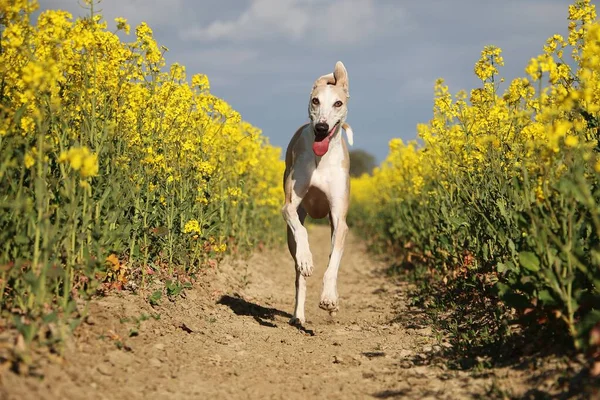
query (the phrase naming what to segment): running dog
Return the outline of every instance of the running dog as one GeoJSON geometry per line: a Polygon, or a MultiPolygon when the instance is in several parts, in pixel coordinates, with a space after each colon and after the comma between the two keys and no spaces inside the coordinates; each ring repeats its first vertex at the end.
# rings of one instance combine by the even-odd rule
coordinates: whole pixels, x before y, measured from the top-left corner
{"type": "Polygon", "coordinates": [[[307,231],[304,225],[306,215],[319,219],[329,215],[332,247],[327,268],[323,278],[323,286],[319,306],[334,316],[339,308],[337,285],[337,275],[348,229],[346,219],[349,203],[349,192],[350,188],[349,167],[350,162],[347,146],[341,135],[342,128],[345,130],[349,144],[353,145],[353,133],[351,127],[345,122],[347,114],[347,104],[349,96],[347,68],[339,61],[335,64],[334,72],[320,77],[314,82],[308,105],[309,122],[298,129],[287,146],[283,184],[285,195],[285,203],[282,208],[282,214],[287,224],[287,239],[289,251],[295,262],[296,274],[295,285],[296,289],[294,315],[289,323],[302,325],[306,322],[305,315],[306,279],[313,273],[313,260],[309,245],[307,231]]]}

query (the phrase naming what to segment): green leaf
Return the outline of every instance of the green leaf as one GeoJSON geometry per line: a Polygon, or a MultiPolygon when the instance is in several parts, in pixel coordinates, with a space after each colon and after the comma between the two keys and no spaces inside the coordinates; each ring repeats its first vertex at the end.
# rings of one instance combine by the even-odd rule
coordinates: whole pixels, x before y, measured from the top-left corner
{"type": "Polygon", "coordinates": [[[527,251],[523,251],[519,253],[519,259],[521,266],[530,271],[536,272],[540,270],[540,263],[539,259],[535,253],[527,251]]]}
{"type": "Polygon", "coordinates": [[[505,201],[502,199],[498,199],[496,202],[496,204],[501,215],[503,217],[506,219],[508,219],[508,215],[506,209],[505,201]]]}
{"type": "Polygon", "coordinates": [[[512,239],[509,239],[508,242],[508,246],[511,251],[511,253],[513,256],[516,252],[516,247],[512,239]]]}
{"type": "Polygon", "coordinates": [[[496,288],[500,297],[505,296],[503,295],[512,289],[507,285],[501,282],[497,282],[496,284],[496,288]]]}
{"type": "Polygon", "coordinates": [[[508,270],[508,267],[503,263],[498,263],[497,266],[497,271],[500,273],[502,273],[508,270]]]}
{"type": "Polygon", "coordinates": [[[14,238],[15,243],[20,244],[28,244],[30,241],[28,237],[24,235],[16,235],[14,238]]]}
{"type": "Polygon", "coordinates": [[[43,322],[47,324],[57,322],[58,320],[58,316],[56,312],[54,311],[50,313],[43,316],[42,318],[43,322]]]}
{"type": "Polygon", "coordinates": [[[158,305],[162,296],[162,291],[158,290],[154,292],[148,297],[148,299],[149,303],[153,306],[154,306],[158,305]]]}
{"type": "Polygon", "coordinates": [[[556,301],[553,297],[549,290],[545,289],[540,291],[539,292],[537,298],[542,301],[545,305],[557,305],[556,301]]]}

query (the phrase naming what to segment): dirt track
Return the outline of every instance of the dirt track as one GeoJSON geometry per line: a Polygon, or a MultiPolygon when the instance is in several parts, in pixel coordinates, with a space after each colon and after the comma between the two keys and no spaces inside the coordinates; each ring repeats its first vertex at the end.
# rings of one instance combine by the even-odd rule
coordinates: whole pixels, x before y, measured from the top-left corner
{"type": "Polygon", "coordinates": [[[44,378],[23,378],[8,373],[3,377],[0,398],[15,399],[307,399],[315,398],[340,399],[388,398],[435,399],[488,398],[488,391],[499,374],[488,374],[487,378],[474,378],[472,373],[448,370],[443,361],[433,363],[434,354],[448,345],[427,326],[421,312],[406,305],[406,286],[393,283],[382,275],[385,267],[367,254],[363,243],[349,234],[339,277],[340,311],[334,320],[318,307],[322,276],[328,258],[329,231],[324,226],[310,226],[309,233],[315,264],[315,272],[308,282],[306,331],[302,331],[288,324],[293,305],[294,273],[292,261],[286,249],[269,250],[253,255],[249,260],[223,264],[218,271],[208,273],[195,288],[185,291],[185,297],[175,302],[164,301],[154,309],[140,295],[115,295],[92,301],[90,321],[79,328],[63,362],[48,362],[43,367],[44,378]]]}

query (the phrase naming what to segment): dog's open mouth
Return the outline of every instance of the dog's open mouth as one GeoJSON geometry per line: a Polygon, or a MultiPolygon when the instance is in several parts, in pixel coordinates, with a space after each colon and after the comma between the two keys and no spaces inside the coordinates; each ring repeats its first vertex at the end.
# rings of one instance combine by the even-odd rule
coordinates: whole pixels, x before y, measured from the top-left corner
{"type": "Polygon", "coordinates": [[[315,137],[313,145],[313,149],[314,153],[318,156],[323,156],[328,150],[330,140],[333,134],[339,125],[340,121],[338,121],[327,134],[317,134],[315,131],[315,137]]]}

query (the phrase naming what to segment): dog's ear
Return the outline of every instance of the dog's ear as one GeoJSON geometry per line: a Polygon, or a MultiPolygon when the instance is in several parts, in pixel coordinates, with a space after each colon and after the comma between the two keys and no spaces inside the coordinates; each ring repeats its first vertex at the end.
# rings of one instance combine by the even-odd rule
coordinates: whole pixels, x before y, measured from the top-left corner
{"type": "Polygon", "coordinates": [[[347,71],[344,65],[341,61],[338,61],[335,66],[333,75],[335,79],[335,85],[341,87],[347,92],[348,92],[348,78],[347,71]]]}
{"type": "Polygon", "coordinates": [[[314,82],[313,86],[313,90],[318,86],[331,84],[329,85],[335,85],[336,83],[335,76],[334,78],[334,73],[331,73],[324,75],[319,78],[314,82]]]}
{"type": "Polygon", "coordinates": [[[345,122],[342,124],[342,128],[345,130],[347,137],[348,142],[350,146],[353,146],[353,131],[349,124],[345,122]]]}

